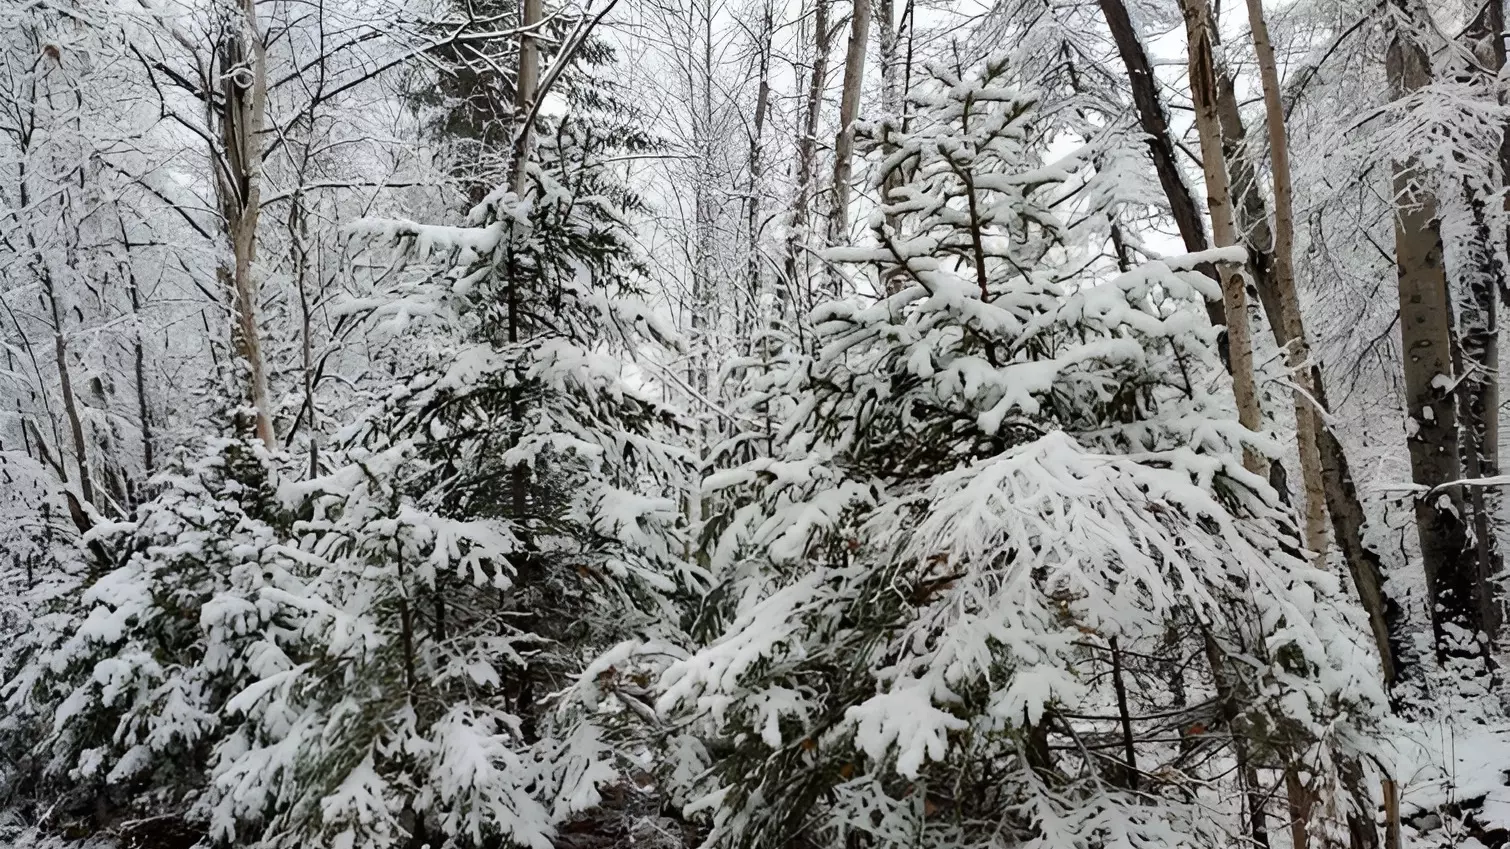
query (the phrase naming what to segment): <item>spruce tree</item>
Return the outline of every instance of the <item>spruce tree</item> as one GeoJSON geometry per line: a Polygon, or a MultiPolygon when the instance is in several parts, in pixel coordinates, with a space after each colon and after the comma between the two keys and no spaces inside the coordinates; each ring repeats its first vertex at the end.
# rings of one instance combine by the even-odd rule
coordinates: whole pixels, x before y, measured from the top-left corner
{"type": "MultiPolygon", "coordinates": [[[[815,312],[820,352],[786,380],[791,415],[777,429],[772,452],[707,481],[727,502],[720,543],[739,586],[714,592],[728,624],[714,640],[665,672],[658,706],[691,757],[666,771],[712,826],[709,846],[1212,846],[1227,839],[1207,810],[1210,788],[1241,784],[1273,766],[1307,763],[1314,786],[1343,781],[1333,764],[1367,753],[1383,702],[1359,628],[1334,579],[1300,556],[1290,515],[1264,478],[1243,469],[1244,448],[1273,452],[1271,441],[1238,425],[1202,301],[1217,295],[1196,262],[1241,257],[1191,256],[1118,271],[1103,249],[1123,195],[1097,168],[1098,139],[1056,161],[1045,161],[1042,127],[1055,119],[1032,93],[1015,88],[1002,61],[965,76],[935,67],[906,130],[891,122],[863,129],[865,149],[880,160],[872,185],[895,184],[873,221],[874,243],[833,250],[829,257],[871,280],[901,280],[877,302],[833,301],[815,312]],[[1234,759],[1241,766],[1237,782],[1220,782],[1234,759]]],[[[1249,797],[1264,805],[1268,788],[1248,785],[1249,797]]]]}
{"type": "Polygon", "coordinates": [[[706,581],[688,562],[680,499],[692,472],[692,456],[678,442],[679,419],[632,370],[627,357],[641,345],[675,338],[637,298],[644,275],[624,220],[637,200],[601,164],[626,142],[584,114],[547,124],[522,197],[504,189],[490,193],[464,227],[369,221],[355,226],[360,248],[375,251],[386,236],[397,250],[391,287],[346,308],[367,318],[398,373],[388,392],[324,452],[323,473],[303,480],[288,460],[242,438],[219,438],[158,483],[161,493],[123,523],[100,528],[25,649],[11,654],[3,732],[21,762],[7,776],[15,786],[33,778],[36,797],[64,793],[94,830],[140,816],[178,824],[214,845],[276,847],[552,846],[563,826],[593,808],[632,764],[613,739],[618,712],[599,685],[613,676],[591,661],[628,638],[680,642],[682,611],[706,581]]]}

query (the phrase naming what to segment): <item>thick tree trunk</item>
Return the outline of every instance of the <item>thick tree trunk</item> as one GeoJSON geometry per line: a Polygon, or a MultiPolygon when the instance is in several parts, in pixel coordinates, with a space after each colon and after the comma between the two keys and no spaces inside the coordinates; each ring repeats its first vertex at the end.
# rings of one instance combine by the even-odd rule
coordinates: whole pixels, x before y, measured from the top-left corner
{"type": "MultiPolygon", "coordinates": [[[[1394,163],[1393,185],[1396,207],[1395,236],[1408,443],[1413,481],[1423,489],[1414,506],[1437,654],[1440,660],[1471,659],[1481,668],[1484,648],[1478,641],[1481,615],[1477,566],[1463,518],[1465,508],[1459,487],[1438,488],[1462,477],[1452,365],[1452,318],[1437,199],[1424,183],[1429,178],[1414,159],[1394,163]]],[[[1386,57],[1386,69],[1393,96],[1399,98],[1429,83],[1432,71],[1427,51],[1398,26],[1391,36],[1386,57]]],[[[1405,7],[1404,0],[1394,0],[1402,19],[1410,21],[1413,10],[1405,7]]]]}
{"type": "Polygon", "coordinates": [[[848,238],[850,188],[855,131],[854,125],[859,107],[871,18],[871,0],[853,0],[850,33],[846,54],[840,105],[840,126],[835,142],[832,214],[830,220],[830,242],[839,243],[848,238]]]}
{"type": "MultiPolygon", "coordinates": [[[[1213,52],[1214,32],[1206,0],[1180,0],[1187,33],[1189,71],[1207,190],[1207,201],[1215,247],[1230,247],[1239,244],[1234,223],[1227,168],[1221,144],[1216,93],[1216,82],[1213,52]]],[[[1230,265],[1220,270],[1230,365],[1239,421],[1246,428],[1256,431],[1262,426],[1253,370],[1251,338],[1244,280],[1240,269],[1230,265]]],[[[1253,450],[1245,450],[1244,465],[1252,472],[1261,474],[1264,470],[1262,459],[1253,450]]]]}

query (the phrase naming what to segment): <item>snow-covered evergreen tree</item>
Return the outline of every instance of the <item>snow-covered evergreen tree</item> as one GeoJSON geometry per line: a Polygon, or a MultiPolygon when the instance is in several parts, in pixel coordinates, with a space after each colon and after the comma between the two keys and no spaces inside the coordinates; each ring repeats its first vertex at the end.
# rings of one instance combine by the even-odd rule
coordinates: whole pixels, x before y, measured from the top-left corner
{"type": "Polygon", "coordinates": [[[1370,657],[1334,577],[1311,568],[1299,554],[1290,516],[1266,481],[1242,468],[1243,449],[1274,450],[1267,438],[1238,427],[1201,299],[1217,296],[1190,256],[1117,272],[1102,250],[1121,197],[1117,183],[1098,172],[1096,143],[1048,163],[1038,125],[1053,118],[996,63],[966,77],[935,67],[907,130],[889,122],[867,128],[870,153],[881,156],[875,186],[896,169],[904,178],[872,220],[876,243],[832,251],[829,257],[877,280],[900,274],[900,291],[875,303],[831,302],[814,315],[822,343],[817,357],[786,378],[793,413],[772,439],[772,454],[714,476],[705,485],[731,502],[721,526],[726,627],[718,638],[665,672],[658,708],[684,734],[685,763],[666,772],[712,825],[710,846],[1221,846],[1241,824],[1235,805],[1211,789],[1242,785],[1261,807],[1270,788],[1254,786],[1262,770],[1304,767],[1313,790],[1349,779],[1338,766],[1366,754],[1383,702],[1370,657]]]}
{"type": "Polygon", "coordinates": [[[640,271],[619,207],[634,200],[599,164],[616,145],[582,120],[553,125],[521,198],[504,190],[490,195],[464,228],[368,221],[357,232],[393,235],[400,247],[395,289],[347,307],[372,316],[374,330],[425,334],[389,393],[324,454],[324,473],[302,481],[291,460],[239,439],[213,441],[204,455],[158,481],[161,493],[123,523],[101,527],[7,674],[5,733],[22,759],[11,780],[40,779],[32,793],[64,793],[98,828],[127,815],[162,817],[203,833],[212,845],[273,847],[550,846],[559,826],[592,807],[626,763],[594,718],[601,700],[552,696],[571,689],[596,655],[629,637],[664,639],[679,634],[682,604],[705,583],[688,564],[678,498],[692,472],[688,454],[674,442],[678,417],[638,383],[626,357],[643,338],[671,339],[634,297],[640,271]]]}

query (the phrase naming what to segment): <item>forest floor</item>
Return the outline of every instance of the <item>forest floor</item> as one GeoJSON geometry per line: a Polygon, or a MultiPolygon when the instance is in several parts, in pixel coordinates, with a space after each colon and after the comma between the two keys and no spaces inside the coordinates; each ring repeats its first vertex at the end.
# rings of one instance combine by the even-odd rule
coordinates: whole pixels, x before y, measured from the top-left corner
{"type": "Polygon", "coordinates": [[[1406,844],[1470,847],[1483,844],[1484,833],[1510,831],[1510,738],[1510,723],[1502,721],[1492,724],[1443,724],[1436,726],[1415,726],[1414,733],[1396,743],[1399,751],[1398,772],[1401,795],[1402,818],[1406,821],[1406,844]],[[1454,819],[1455,812],[1472,811],[1472,825],[1454,819]]]}
{"type": "MultiPolygon", "coordinates": [[[[1462,724],[1416,725],[1396,743],[1405,846],[1414,849],[1443,846],[1476,849],[1501,845],[1510,830],[1510,720],[1492,724],[1462,724]],[[1471,824],[1464,824],[1460,812],[1471,811],[1471,824]]],[[[120,849],[116,842],[99,838],[78,842],[40,833],[37,829],[13,822],[0,822],[0,849],[120,849]]]]}

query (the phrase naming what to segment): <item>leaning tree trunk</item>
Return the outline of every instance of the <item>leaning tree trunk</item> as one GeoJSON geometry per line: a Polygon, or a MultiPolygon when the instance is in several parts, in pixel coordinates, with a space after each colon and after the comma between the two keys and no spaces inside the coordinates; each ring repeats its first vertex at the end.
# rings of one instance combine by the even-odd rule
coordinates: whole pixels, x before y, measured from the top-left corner
{"type": "MultiPolygon", "coordinates": [[[[1363,532],[1366,518],[1343,446],[1323,421],[1330,407],[1319,367],[1311,364],[1311,382],[1319,409],[1324,413],[1316,421],[1325,498],[1335,541],[1345,561],[1361,603],[1368,615],[1386,686],[1393,686],[1402,673],[1406,662],[1404,624],[1397,604],[1385,594],[1382,558],[1364,543],[1363,532]]],[[[1218,71],[1218,103],[1223,145],[1230,168],[1238,229],[1245,234],[1250,250],[1249,269],[1277,345],[1284,348],[1291,340],[1280,307],[1280,297],[1268,251],[1258,248],[1271,243],[1268,203],[1261,190],[1256,171],[1246,151],[1246,133],[1231,76],[1223,68],[1218,71]]]]}
{"type": "MultiPolygon", "coordinates": [[[[1217,103],[1214,55],[1215,34],[1206,0],[1180,0],[1187,33],[1189,71],[1207,191],[1207,203],[1215,246],[1221,249],[1239,244],[1234,224],[1228,173],[1221,145],[1217,103]]],[[[1262,425],[1254,377],[1245,285],[1240,268],[1228,263],[1220,271],[1224,313],[1226,318],[1229,361],[1239,421],[1246,428],[1256,431],[1262,425]]],[[[1257,475],[1263,472],[1262,459],[1252,449],[1244,449],[1244,465],[1257,475]]]]}
{"type": "MultiPolygon", "coordinates": [[[[1099,0],[1100,7],[1126,70],[1135,108],[1155,171],[1186,251],[1193,253],[1208,250],[1210,243],[1196,198],[1178,163],[1176,143],[1169,127],[1168,117],[1153,66],[1123,0],[1099,0]]],[[[1226,325],[1225,317],[1221,302],[1206,301],[1208,315],[1214,325],[1226,325]]],[[[1220,276],[1212,264],[1204,264],[1199,270],[1220,283],[1220,276]]]]}
{"type": "MultiPolygon", "coordinates": [[[[1408,445],[1413,481],[1422,491],[1415,501],[1415,515],[1438,659],[1466,661],[1471,668],[1483,669],[1483,648],[1477,639],[1481,626],[1477,565],[1462,517],[1465,507],[1458,486],[1446,486],[1462,478],[1456,407],[1452,393],[1452,316],[1444,258],[1438,200],[1427,182],[1430,178],[1415,158],[1408,158],[1393,164],[1393,186],[1396,206],[1395,238],[1408,445]]],[[[1412,33],[1402,31],[1397,24],[1387,48],[1386,69],[1393,96],[1399,99],[1431,82],[1430,56],[1412,33]]],[[[1412,19],[1404,0],[1392,0],[1403,20],[1412,19]]]]}
{"type": "MultiPolygon", "coordinates": [[[[1386,685],[1392,685],[1397,674],[1398,609],[1383,592],[1382,558],[1363,543],[1362,529],[1366,519],[1342,446],[1318,416],[1317,437],[1327,509],[1335,539],[1366,611],[1383,667],[1386,685]]],[[[1098,0],[1128,75],[1137,114],[1157,175],[1187,252],[1205,251],[1210,244],[1194,193],[1180,171],[1166,112],[1150,59],[1122,0],[1098,0]]],[[[1230,78],[1219,68],[1218,91],[1219,121],[1230,174],[1238,230],[1246,236],[1250,252],[1250,271],[1278,345],[1285,348],[1290,338],[1279,312],[1279,300],[1267,255],[1259,246],[1270,244],[1268,211],[1251,163],[1241,153],[1245,132],[1230,78]]],[[[1312,365],[1311,381],[1320,410],[1329,410],[1319,369],[1312,365]]],[[[1214,324],[1224,324],[1220,302],[1207,302],[1214,324]]],[[[1215,268],[1201,269],[1217,280],[1215,268]]]]}

